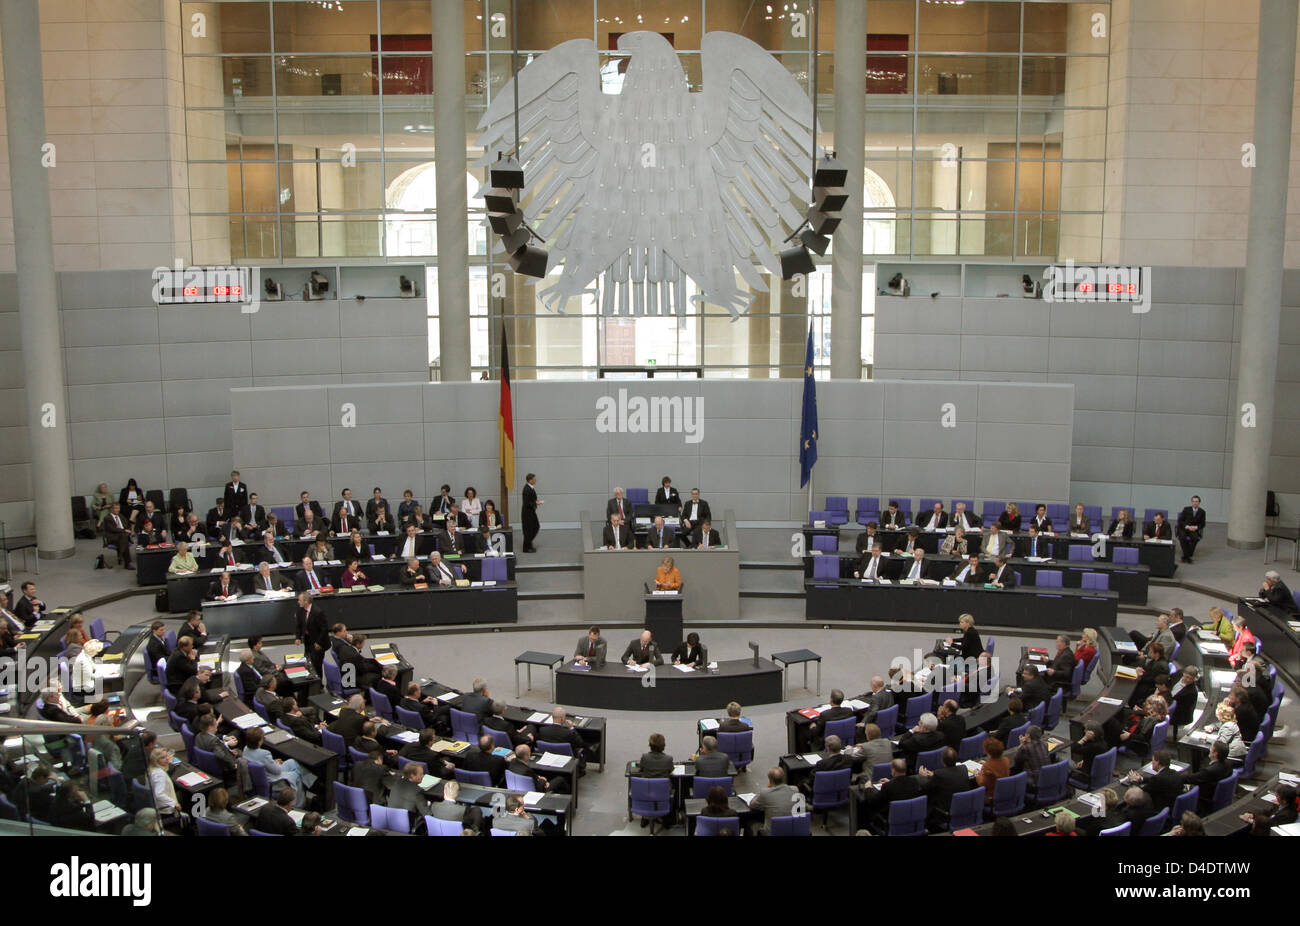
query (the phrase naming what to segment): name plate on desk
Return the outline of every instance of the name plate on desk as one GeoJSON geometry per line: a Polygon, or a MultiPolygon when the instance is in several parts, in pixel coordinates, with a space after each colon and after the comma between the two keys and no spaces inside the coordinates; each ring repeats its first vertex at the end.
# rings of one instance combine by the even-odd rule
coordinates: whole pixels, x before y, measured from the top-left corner
{"type": "Polygon", "coordinates": [[[678,594],[678,590],[657,590],[659,589],[651,591],[653,596],[674,596],[678,594]]]}

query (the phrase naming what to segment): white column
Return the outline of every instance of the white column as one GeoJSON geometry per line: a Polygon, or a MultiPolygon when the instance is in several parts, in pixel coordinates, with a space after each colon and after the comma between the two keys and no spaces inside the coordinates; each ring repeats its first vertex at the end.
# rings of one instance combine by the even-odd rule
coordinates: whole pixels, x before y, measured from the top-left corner
{"type": "Polygon", "coordinates": [[[1265,506],[1271,452],[1286,225],[1295,66],[1298,0],[1260,0],[1260,15],[1253,139],[1257,163],[1252,172],[1242,328],[1239,350],[1237,398],[1234,413],[1234,435],[1227,545],[1248,550],[1264,546],[1265,506]],[[1253,420],[1244,425],[1246,402],[1254,406],[1253,420]]]}
{"type": "Polygon", "coordinates": [[[842,211],[843,218],[834,235],[832,257],[832,336],[830,371],[832,378],[858,380],[862,377],[861,347],[863,208],[863,192],[865,133],[865,75],[866,23],[865,0],[837,0],[835,7],[835,148],[837,158],[847,170],[848,201],[842,211]]]}
{"type": "Polygon", "coordinates": [[[440,3],[436,4],[433,48],[434,86],[434,119],[438,268],[438,304],[441,353],[440,376],[442,381],[468,381],[470,377],[470,336],[468,290],[468,254],[466,160],[464,7],[460,2],[440,3]]]}
{"type": "Polygon", "coordinates": [[[48,559],[69,558],[75,551],[70,502],[71,489],[69,444],[57,286],[54,267],[48,175],[42,148],[46,141],[39,10],[35,0],[0,0],[0,51],[3,55],[4,86],[23,367],[38,555],[48,559]]]}

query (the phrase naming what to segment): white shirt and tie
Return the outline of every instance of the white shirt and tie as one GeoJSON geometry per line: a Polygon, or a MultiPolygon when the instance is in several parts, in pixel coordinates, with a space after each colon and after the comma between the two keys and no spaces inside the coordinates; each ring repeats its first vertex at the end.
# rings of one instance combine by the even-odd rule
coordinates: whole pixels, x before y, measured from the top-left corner
{"type": "Polygon", "coordinates": [[[437,565],[439,576],[439,582],[443,579],[450,581],[454,580],[454,576],[446,565],[440,561],[437,565]]]}
{"type": "Polygon", "coordinates": [[[318,591],[320,590],[321,586],[317,577],[313,569],[306,572],[312,589],[318,591]]]}
{"type": "Polygon", "coordinates": [[[917,579],[921,578],[921,573],[923,562],[923,560],[914,560],[913,564],[908,574],[908,579],[917,579]]]}
{"type": "Polygon", "coordinates": [[[267,548],[274,555],[275,561],[279,564],[284,564],[286,561],[279,551],[278,548],[273,545],[267,548]]]}
{"type": "Polygon", "coordinates": [[[967,563],[956,577],[956,581],[960,583],[966,581],[972,567],[967,563]]]}
{"type": "Polygon", "coordinates": [[[614,527],[615,549],[620,550],[622,549],[621,540],[621,525],[614,527]]]}
{"type": "Polygon", "coordinates": [[[275,590],[273,578],[269,575],[268,575],[263,578],[264,586],[266,591],[271,591],[275,590]]]}
{"type": "Polygon", "coordinates": [[[415,556],[416,538],[409,535],[404,542],[402,556],[405,559],[409,559],[415,556]]]}
{"type": "Polygon", "coordinates": [[[878,567],[881,557],[877,556],[873,556],[870,560],[867,568],[863,575],[864,578],[870,579],[874,579],[878,577],[878,567]]]}
{"type": "Polygon", "coordinates": [[[698,509],[699,503],[693,500],[690,503],[690,511],[687,519],[693,523],[698,519],[698,509]]]}

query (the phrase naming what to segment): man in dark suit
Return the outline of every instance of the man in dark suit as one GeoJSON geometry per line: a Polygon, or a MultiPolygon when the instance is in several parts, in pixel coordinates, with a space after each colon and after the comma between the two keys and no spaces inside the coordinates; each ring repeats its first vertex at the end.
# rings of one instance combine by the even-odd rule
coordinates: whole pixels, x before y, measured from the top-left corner
{"type": "Polygon", "coordinates": [[[239,471],[231,471],[231,481],[225,484],[222,500],[225,511],[232,515],[240,513],[249,503],[249,494],[246,484],[241,482],[239,471]]]}
{"type": "Polygon", "coordinates": [[[492,754],[496,747],[494,739],[489,735],[484,734],[479,737],[478,745],[467,750],[461,758],[459,767],[467,771],[487,772],[490,776],[491,785],[495,787],[504,787],[505,779],[506,761],[504,757],[492,754]]]}
{"type": "Polygon", "coordinates": [[[978,554],[970,554],[965,563],[959,563],[950,577],[959,584],[967,584],[975,586],[982,586],[984,582],[984,574],[979,562],[978,554]]]}
{"type": "Polygon", "coordinates": [[[955,749],[960,748],[961,741],[967,734],[967,727],[965,717],[959,713],[959,705],[955,700],[949,699],[941,702],[937,713],[938,731],[942,734],[944,744],[955,749]]]}
{"type": "Polygon", "coordinates": [[[589,665],[597,669],[603,667],[607,658],[607,642],[602,638],[599,626],[592,626],[586,635],[581,638],[575,647],[574,660],[580,664],[589,665]]]}
{"type": "Polygon", "coordinates": [[[653,640],[651,631],[643,630],[639,637],[630,642],[621,657],[621,662],[631,665],[642,665],[651,664],[656,665],[663,665],[663,658],[658,646],[653,640]]]}
{"type": "Polygon", "coordinates": [[[811,796],[813,792],[816,775],[824,771],[835,771],[852,767],[852,760],[842,752],[842,742],[839,736],[831,735],[826,737],[824,745],[827,755],[819,760],[813,767],[811,774],[798,786],[806,795],[811,796]]]}
{"type": "Polygon", "coordinates": [[[354,526],[359,526],[362,520],[362,508],[360,504],[353,500],[351,490],[345,487],[342,491],[340,500],[335,504],[331,520],[337,524],[342,516],[346,515],[354,526]]]}
{"type": "Polygon", "coordinates": [[[149,665],[156,668],[159,659],[166,659],[169,654],[165,640],[166,627],[163,621],[157,619],[151,623],[150,634],[146,646],[146,653],[149,665]]]}
{"type": "Polygon", "coordinates": [[[364,710],[365,705],[363,695],[355,694],[349,698],[347,705],[339,710],[338,718],[327,726],[328,731],[342,737],[346,745],[351,746],[360,735],[367,720],[364,710]]]}
{"type": "Polygon", "coordinates": [[[383,497],[380,487],[375,486],[372,492],[372,497],[366,504],[366,509],[365,513],[368,520],[375,518],[379,508],[381,505],[386,511],[390,520],[396,516],[386,498],[383,497]]]}
{"type": "Polygon", "coordinates": [[[935,502],[930,512],[922,512],[918,517],[916,523],[919,528],[926,530],[941,530],[946,529],[948,522],[948,515],[943,509],[943,502],[935,502]]]}
{"type": "Polygon", "coordinates": [[[522,491],[522,510],[524,537],[523,553],[535,552],[534,541],[540,529],[540,524],[537,512],[538,507],[543,503],[537,496],[535,474],[529,473],[522,491]]]}
{"type": "Polygon", "coordinates": [[[1153,520],[1145,524],[1143,530],[1143,536],[1145,540],[1173,540],[1172,529],[1166,521],[1163,513],[1158,511],[1153,514],[1153,520]]]}
{"type": "Polygon", "coordinates": [[[449,533],[459,530],[467,530],[471,529],[473,525],[471,520],[465,512],[461,510],[458,503],[453,502],[446,515],[444,522],[444,527],[449,533]]]}
{"type": "Polygon", "coordinates": [[[314,562],[310,555],[304,555],[301,561],[302,571],[294,575],[294,587],[297,592],[320,592],[323,587],[330,583],[316,571],[314,562]]]}
{"type": "Polygon", "coordinates": [[[662,516],[655,518],[652,526],[647,533],[647,546],[651,548],[660,549],[676,545],[676,536],[674,530],[667,528],[662,516]]]}
{"type": "Polygon", "coordinates": [[[965,502],[956,502],[954,511],[951,518],[951,523],[954,528],[960,527],[969,532],[982,528],[982,519],[977,515],[966,510],[965,502]]]}
{"type": "Polygon", "coordinates": [[[444,483],[440,488],[440,494],[431,501],[429,508],[429,515],[446,515],[450,509],[455,503],[455,499],[452,497],[450,485],[444,483]]]}
{"type": "Polygon", "coordinates": [[[810,740],[815,748],[820,746],[822,737],[828,723],[856,716],[856,711],[843,706],[845,696],[843,691],[837,688],[831,690],[829,700],[830,707],[809,723],[809,734],[810,740]]]}
{"type": "Polygon", "coordinates": [[[903,734],[899,739],[898,747],[906,763],[909,773],[915,773],[918,754],[936,749],[945,745],[945,735],[938,730],[938,719],[934,714],[926,712],[920,717],[917,725],[903,734]]]}
{"type": "Polygon", "coordinates": [[[629,523],[634,513],[631,504],[624,496],[624,489],[617,486],[614,490],[614,496],[607,501],[606,511],[607,521],[613,514],[618,514],[624,523],[629,523]]]}
{"type": "Polygon", "coordinates": [[[311,499],[310,493],[303,490],[300,494],[300,502],[296,505],[294,510],[296,518],[303,518],[306,508],[311,508],[315,514],[317,519],[324,519],[324,514],[321,505],[316,501],[311,499]]]}
{"type": "Polygon", "coordinates": [[[232,573],[224,571],[219,574],[217,578],[209,584],[207,596],[209,600],[223,601],[241,594],[241,589],[232,577],[232,573]]]}
{"type": "Polygon", "coordinates": [[[1214,793],[1219,782],[1230,776],[1233,770],[1228,761],[1228,744],[1222,740],[1212,743],[1210,750],[1211,761],[1201,766],[1197,771],[1185,773],[1183,777],[1184,784],[1189,787],[1199,787],[1198,814],[1205,816],[1212,812],[1214,793]]]}
{"type": "Polygon", "coordinates": [[[205,524],[208,538],[216,538],[227,536],[228,526],[232,511],[223,498],[217,498],[215,506],[208,511],[205,520],[205,524]]]}
{"type": "Polygon", "coordinates": [[[422,816],[429,812],[429,799],[419,787],[424,774],[419,765],[409,762],[401,771],[400,775],[393,780],[388,797],[388,806],[390,810],[407,811],[409,824],[417,824],[422,816]]]}
{"type": "Polygon", "coordinates": [[[418,682],[412,681],[407,685],[406,695],[397,706],[420,715],[424,727],[450,732],[450,708],[445,704],[432,697],[424,697],[418,682]]]}
{"type": "Polygon", "coordinates": [[[906,528],[906,519],[896,500],[890,500],[886,511],[881,513],[880,526],[883,529],[901,530],[906,528]]]}
{"type": "Polygon", "coordinates": [[[1057,649],[1048,668],[1043,671],[1048,683],[1056,689],[1068,689],[1071,685],[1075,662],[1074,654],[1070,647],[1068,637],[1062,634],[1057,636],[1056,641],[1057,649]]]}
{"type": "Polygon", "coordinates": [[[295,641],[302,644],[317,676],[321,676],[324,655],[329,648],[329,624],[327,616],[315,602],[310,592],[299,592],[296,619],[295,641]]]}
{"type": "Polygon", "coordinates": [[[458,709],[465,712],[474,714],[481,719],[490,715],[492,708],[492,698],[486,680],[480,677],[474,680],[471,692],[463,695],[458,709]]]}
{"type": "Polygon", "coordinates": [[[1200,541],[1204,533],[1206,518],[1205,513],[1201,506],[1201,500],[1199,496],[1192,496],[1191,504],[1183,508],[1177,519],[1177,535],[1180,543],[1183,563],[1191,563],[1197,545],[1200,541]]]}
{"type": "Polygon", "coordinates": [[[655,504],[672,505],[676,506],[680,514],[681,506],[681,499],[677,489],[672,486],[670,477],[666,476],[661,481],[661,487],[657,490],[654,502],[655,504]]]}
{"type": "Polygon", "coordinates": [[[101,524],[106,542],[114,546],[117,552],[119,564],[126,568],[131,568],[131,539],[128,519],[121,514],[121,503],[114,502],[110,509],[110,513],[105,516],[101,524]]]}
{"type": "MultiPolygon", "coordinates": [[[[723,540],[714,529],[714,523],[706,518],[697,524],[690,538],[689,544],[696,549],[705,550],[714,546],[723,546],[723,540]]],[[[685,536],[681,540],[685,542],[685,536]]]]}
{"type": "Polygon", "coordinates": [[[944,817],[950,809],[953,796],[960,793],[964,793],[977,786],[971,779],[967,767],[957,765],[957,748],[946,747],[941,755],[941,767],[937,769],[920,769],[918,773],[923,793],[927,794],[931,824],[941,825],[944,817]]]}
{"type": "Polygon", "coordinates": [[[1175,800],[1183,793],[1184,783],[1183,775],[1171,768],[1172,756],[1168,749],[1159,749],[1152,754],[1151,766],[1156,773],[1144,780],[1142,775],[1137,769],[1130,772],[1127,779],[1130,783],[1137,784],[1151,799],[1154,811],[1158,812],[1166,808],[1171,808],[1175,800]]]}
{"type": "Polygon", "coordinates": [[[868,552],[864,553],[856,567],[854,573],[854,578],[873,579],[878,579],[883,577],[888,560],[884,557],[880,541],[876,540],[868,552]]]}
{"type": "Polygon", "coordinates": [[[915,526],[908,528],[905,535],[899,542],[895,552],[910,556],[917,549],[921,549],[920,538],[920,529],[915,526]]]}
{"type": "Polygon", "coordinates": [[[708,502],[700,499],[700,490],[692,487],[689,498],[683,505],[681,515],[681,522],[684,533],[692,531],[702,522],[711,520],[711,512],[708,502]]]}
{"type": "Polygon", "coordinates": [[[398,532],[398,526],[385,505],[381,504],[375,514],[367,519],[368,529],[373,534],[384,534],[391,535],[398,532]]]}
{"type": "Polygon", "coordinates": [[[285,724],[295,736],[315,745],[321,745],[322,741],[320,730],[324,726],[313,723],[304,715],[295,698],[291,696],[286,696],[281,701],[282,710],[279,720],[285,724]]]}
{"type": "Polygon", "coordinates": [[[178,695],[180,688],[187,679],[193,677],[197,674],[198,667],[193,645],[193,638],[185,637],[178,640],[176,648],[170,655],[166,664],[165,677],[166,687],[171,694],[178,695]]]}
{"type": "Polygon", "coordinates": [[[568,718],[564,708],[557,707],[552,712],[550,721],[538,725],[535,735],[535,743],[564,743],[569,745],[574,756],[578,758],[578,768],[580,773],[585,770],[587,758],[587,747],[581,735],[568,718]]]}
{"type": "Polygon", "coordinates": [[[274,803],[265,805],[259,812],[253,829],[279,836],[297,836],[300,829],[289,814],[296,800],[296,791],[286,784],[278,793],[274,793],[274,803]]]}
{"type": "Polygon", "coordinates": [[[251,584],[252,592],[260,594],[275,591],[292,590],[292,586],[282,575],[272,574],[269,562],[264,560],[259,563],[257,575],[252,580],[251,584]]]}
{"type": "Polygon", "coordinates": [[[259,545],[254,552],[254,563],[267,563],[288,564],[290,560],[286,553],[275,542],[274,535],[269,530],[263,534],[263,543],[259,545]]]}
{"type": "Polygon", "coordinates": [[[506,702],[499,700],[493,700],[491,704],[491,715],[480,720],[482,726],[506,734],[509,738],[512,747],[534,742],[534,735],[528,732],[527,727],[517,728],[505,718],[504,714],[507,708],[506,702]]]}
{"type": "Polygon", "coordinates": [[[395,682],[398,672],[396,665],[381,666],[379,677],[372,686],[377,693],[387,698],[391,707],[397,705],[402,699],[402,695],[395,682]]]}
{"type": "Polygon", "coordinates": [[[451,778],[455,766],[441,754],[435,751],[431,747],[436,738],[435,731],[429,727],[419,731],[417,741],[403,746],[398,754],[399,767],[403,764],[401,760],[405,759],[423,763],[432,775],[443,778],[451,778]]]}
{"type": "Polygon", "coordinates": [[[435,543],[437,552],[442,556],[459,556],[465,554],[464,536],[452,526],[453,522],[449,519],[446,523],[446,529],[435,533],[435,543]]]}
{"type": "Polygon", "coordinates": [[[561,794],[573,793],[569,774],[554,774],[549,778],[537,773],[529,763],[532,757],[532,748],[526,744],[517,745],[507,761],[506,771],[528,779],[532,782],[531,790],[561,794]]]}
{"type": "Polygon", "coordinates": [[[652,733],[648,741],[649,750],[642,754],[638,762],[637,777],[653,778],[670,777],[675,764],[672,755],[665,753],[666,741],[662,733],[652,733]]]}
{"type": "Polygon", "coordinates": [[[987,574],[985,581],[998,587],[1016,587],[1017,581],[1015,572],[1010,565],[1006,556],[998,556],[994,561],[993,569],[987,574]]]}
{"type": "Polygon", "coordinates": [[[1041,557],[1046,558],[1052,556],[1050,540],[1042,536],[1037,526],[1031,521],[1028,531],[1028,537],[1018,541],[1021,554],[1026,557],[1041,557]]]}
{"type": "Polygon", "coordinates": [[[267,513],[265,506],[261,505],[257,493],[249,493],[247,503],[240,509],[232,510],[232,516],[236,514],[240,516],[244,525],[248,527],[264,530],[266,525],[267,513]]]}
{"type": "Polygon", "coordinates": [[[1123,794],[1125,806],[1123,813],[1126,822],[1131,823],[1130,836],[1138,836],[1142,826],[1150,818],[1158,813],[1151,796],[1139,787],[1130,787],[1123,794]]]}
{"type": "Polygon", "coordinates": [[[602,541],[606,549],[612,549],[625,550],[634,548],[634,538],[632,532],[620,516],[616,513],[609,516],[609,522],[605,527],[603,532],[602,541]]]}
{"type": "Polygon", "coordinates": [[[398,777],[384,764],[384,752],[380,749],[373,749],[367,756],[366,761],[355,763],[350,774],[352,786],[362,788],[369,803],[385,804],[390,789],[398,777]]]}
{"type": "Polygon", "coordinates": [[[245,649],[239,653],[240,662],[236,670],[236,675],[242,685],[243,701],[250,702],[260,688],[262,676],[254,667],[253,662],[254,655],[252,650],[245,649]]]}
{"type": "Polygon", "coordinates": [[[1022,685],[1019,690],[1010,687],[1006,690],[1009,695],[1013,694],[1019,697],[1026,712],[1034,708],[1037,704],[1049,700],[1052,694],[1052,688],[1040,674],[1037,666],[1030,664],[1024,668],[1022,685]]]}
{"type": "Polygon", "coordinates": [[[1297,604],[1291,591],[1276,570],[1269,570],[1265,574],[1263,583],[1259,591],[1258,597],[1262,598],[1270,604],[1290,614],[1300,613],[1300,608],[1297,604]]]}
{"type": "Polygon", "coordinates": [[[880,823],[883,827],[883,818],[887,816],[889,805],[894,802],[915,799],[923,794],[923,785],[918,777],[908,773],[906,760],[899,758],[891,760],[891,777],[883,783],[873,783],[868,785],[862,796],[860,813],[866,816],[879,813],[882,817],[880,823]]]}
{"type": "Polygon", "coordinates": [[[361,655],[364,644],[364,635],[353,636],[342,623],[336,623],[331,628],[331,645],[335,659],[343,675],[345,687],[356,687],[363,690],[374,686],[382,671],[380,666],[372,659],[361,655]],[[346,670],[351,665],[351,671],[346,670]]]}
{"type": "Polygon", "coordinates": [[[317,534],[323,531],[328,532],[328,522],[317,517],[313,509],[307,508],[302,516],[295,520],[293,528],[294,537],[314,539],[317,534]]]}

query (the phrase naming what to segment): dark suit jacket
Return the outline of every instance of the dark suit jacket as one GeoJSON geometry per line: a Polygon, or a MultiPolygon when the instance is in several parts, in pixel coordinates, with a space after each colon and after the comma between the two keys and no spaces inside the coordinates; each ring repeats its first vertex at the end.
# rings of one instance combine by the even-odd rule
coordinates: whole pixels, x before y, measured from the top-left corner
{"type": "Polygon", "coordinates": [[[934,775],[922,780],[922,790],[929,798],[929,807],[931,811],[938,810],[946,811],[950,809],[952,797],[956,794],[963,793],[976,787],[964,766],[944,767],[932,770],[934,775]]]}
{"type": "Polygon", "coordinates": [[[964,578],[959,579],[963,571],[967,569],[969,562],[963,562],[957,564],[950,577],[951,578],[964,584],[983,586],[985,571],[983,565],[978,563],[967,571],[964,578]]]}
{"type": "Polygon", "coordinates": [[[388,797],[388,805],[389,809],[405,810],[417,818],[427,812],[429,807],[429,800],[420,789],[418,783],[411,782],[402,776],[392,782],[388,797]]]}
{"type": "MultiPolygon", "coordinates": [[[[1271,604],[1280,608],[1289,613],[1296,613],[1300,610],[1295,601],[1291,591],[1283,581],[1279,580],[1276,584],[1266,590],[1261,587],[1260,596],[1271,604]]],[[[16,607],[14,613],[18,613],[16,607]]]]}
{"type": "Polygon", "coordinates": [[[1021,688],[1021,699],[1027,712],[1041,702],[1049,700],[1052,694],[1051,687],[1042,675],[1040,675],[1027,681],[1021,688]]]}
{"type": "Polygon", "coordinates": [[[449,707],[443,704],[428,704],[423,701],[404,697],[396,706],[400,706],[405,710],[412,711],[420,714],[425,727],[433,727],[441,717],[449,717],[449,707]]]}
{"type": "Polygon", "coordinates": [[[280,719],[291,731],[295,736],[319,746],[323,740],[320,733],[314,724],[305,717],[299,714],[284,714],[280,719]]]}
{"type": "Polygon", "coordinates": [[[493,715],[480,720],[482,726],[505,733],[509,738],[512,745],[516,746],[532,742],[526,734],[518,732],[514,725],[501,716],[493,715]]]}
{"type": "Polygon", "coordinates": [[[664,753],[646,752],[639,759],[637,777],[649,778],[664,777],[670,777],[675,764],[671,755],[664,753]]]}
{"type": "MultiPolygon", "coordinates": [[[[923,528],[928,528],[932,526],[930,523],[936,519],[933,510],[919,514],[916,521],[917,525],[923,528]]],[[[947,527],[948,523],[948,512],[942,511],[938,514],[937,523],[933,525],[936,529],[943,529],[947,527]]]]}
{"type": "Polygon", "coordinates": [[[365,715],[350,708],[345,707],[340,710],[338,718],[327,726],[328,731],[338,735],[344,739],[346,745],[352,746],[357,738],[361,735],[362,729],[367,720],[365,715]]]}
{"type": "Polygon", "coordinates": [[[536,512],[538,499],[535,487],[526,483],[521,491],[521,497],[523,510],[536,512]]]}
{"type": "Polygon", "coordinates": [[[366,761],[354,765],[351,773],[353,786],[363,788],[370,803],[386,803],[388,790],[398,777],[384,764],[366,761]]]}
{"type": "Polygon", "coordinates": [[[663,658],[657,643],[652,640],[646,647],[642,648],[639,637],[630,642],[619,660],[625,664],[631,657],[638,664],[652,663],[656,665],[663,665],[663,658]]]}
{"type": "Polygon", "coordinates": [[[946,745],[944,734],[936,729],[936,731],[916,733],[910,730],[903,734],[899,739],[898,748],[909,761],[909,765],[914,764],[916,754],[936,749],[946,745]]]}
{"type": "MultiPolygon", "coordinates": [[[[356,522],[356,526],[360,526],[364,518],[364,505],[354,499],[350,502],[352,510],[348,517],[350,522],[356,522]]],[[[343,511],[345,503],[341,498],[333,504],[331,519],[333,523],[338,523],[343,511]]]]}
{"type": "MultiPolygon", "coordinates": [[[[634,545],[634,539],[631,529],[625,524],[621,524],[618,530],[618,534],[619,542],[624,549],[632,548],[634,545]]],[[[603,531],[602,542],[604,546],[611,547],[615,545],[615,531],[613,525],[607,523],[603,531]]]]}
{"type": "Polygon", "coordinates": [[[295,520],[293,528],[293,535],[296,537],[302,537],[306,535],[310,532],[313,536],[323,531],[329,532],[329,522],[314,516],[311,524],[309,526],[304,518],[300,518],[295,520]]]}
{"type": "Polygon", "coordinates": [[[695,518],[691,519],[690,515],[693,505],[692,501],[689,498],[682,503],[682,518],[691,520],[692,527],[704,520],[712,520],[710,507],[707,501],[701,499],[698,504],[698,514],[695,518]]]}
{"type": "Polygon", "coordinates": [[[1170,768],[1164,768],[1156,775],[1147,779],[1141,786],[1151,797],[1155,811],[1158,812],[1167,807],[1171,807],[1175,800],[1183,792],[1183,775],[1170,768]]]}
{"type": "Polygon", "coordinates": [[[1014,533],[1021,531],[1022,519],[1022,515],[1016,515],[1010,518],[1004,510],[999,516],[998,521],[1000,529],[1010,531],[1014,533]]]}
{"type": "Polygon", "coordinates": [[[609,516],[617,512],[621,513],[625,524],[631,521],[633,514],[633,506],[625,496],[622,500],[612,498],[607,501],[605,521],[608,522],[609,516]],[[621,511],[619,504],[621,500],[621,511]]]}
{"type": "Polygon", "coordinates": [[[231,482],[227,482],[224,487],[223,500],[225,508],[229,516],[242,511],[248,504],[248,493],[247,484],[241,481],[237,489],[231,482]]]}
{"type": "Polygon", "coordinates": [[[183,683],[189,678],[197,675],[197,661],[184,657],[178,650],[168,658],[165,675],[167,689],[175,695],[183,683]]]}
{"type": "Polygon", "coordinates": [[[661,532],[651,525],[647,533],[647,546],[650,548],[665,548],[677,545],[676,534],[672,528],[665,526],[661,532]]]}
{"type": "Polygon", "coordinates": [[[229,595],[234,594],[241,594],[243,590],[233,574],[225,573],[232,576],[227,587],[223,593],[222,584],[220,578],[213,581],[208,585],[208,599],[214,599],[223,594],[229,595]]]}
{"type": "Polygon", "coordinates": [[[954,714],[941,718],[938,722],[938,731],[943,737],[943,745],[959,749],[961,741],[967,734],[967,725],[964,717],[959,714],[954,714]]]}
{"type": "Polygon", "coordinates": [[[330,649],[329,622],[327,617],[318,605],[313,604],[309,613],[301,607],[296,609],[297,638],[302,639],[309,655],[313,650],[313,644],[320,644],[322,652],[330,649]]]}
{"type": "Polygon", "coordinates": [[[899,777],[892,777],[879,789],[880,801],[879,806],[887,808],[889,804],[895,801],[911,800],[922,795],[923,789],[921,782],[915,775],[910,774],[899,777]]]}
{"type": "MultiPolygon", "coordinates": [[[[315,515],[318,520],[324,518],[323,510],[319,502],[313,500],[309,502],[309,507],[314,511],[315,515]]],[[[304,515],[304,505],[300,502],[294,508],[296,518],[301,519],[304,515]]]]}
{"type": "Polygon", "coordinates": [[[901,509],[893,512],[886,509],[880,513],[880,519],[879,523],[881,528],[891,528],[902,529],[906,527],[906,519],[901,509]]]}
{"type": "Polygon", "coordinates": [[[695,760],[695,772],[698,777],[715,778],[727,777],[730,766],[730,758],[722,752],[712,752],[710,753],[700,753],[695,760]]]}
{"type": "Polygon", "coordinates": [[[1075,515],[1071,515],[1068,524],[1068,530],[1072,533],[1090,533],[1091,521],[1086,515],[1080,520],[1075,515]]]}
{"type": "Polygon", "coordinates": [[[253,506],[245,504],[239,511],[241,518],[246,526],[265,526],[267,517],[267,510],[265,506],[260,504],[253,506]]]}
{"type": "Polygon", "coordinates": [[[152,634],[150,634],[146,647],[147,657],[150,665],[156,668],[157,662],[160,658],[165,659],[169,654],[165,642],[152,634]]]}
{"type": "Polygon", "coordinates": [[[694,648],[689,647],[687,643],[683,642],[674,649],[671,657],[674,662],[680,661],[683,665],[703,666],[708,664],[707,648],[702,645],[694,648]]]}
{"type": "Polygon", "coordinates": [[[386,531],[391,535],[399,532],[398,523],[391,514],[386,514],[382,525],[376,518],[372,517],[367,519],[367,524],[368,528],[371,533],[377,533],[381,531],[386,531]]]}
{"type": "MultiPolygon", "coordinates": [[[[263,543],[257,545],[254,551],[254,557],[253,561],[256,565],[262,562],[276,563],[276,559],[270,548],[263,543]]],[[[277,544],[273,544],[274,548],[279,552],[284,562],[288,563],[293,561],[286,551],[277,544]]]]}
{"type": "Polygon", "coordinates": [[[444,557],[456,555],[462,555],[465,551],[463,537],[454,531],[444,531],[436,532],[436,550],[444,557]]]}
{"type": "Polygon", "coordinates": [[[605,664],[607,657],[607,643],[603,637],[599,637],[594,643],[594,654],[590,655],[592,648],[592,642],[588,635],[584,634],[575,646],[574,657],[585,656],[594,668],[599,668],[605,664]]]}
{"type": "Polygon", "coordinates": [[[261,809],[252,828],[260,831],[282,836],[290,836],[299,835],[300,829],[286,811],[275,804],[268,804],[261,809]]]}
{"type": "Polygon", "coordinates": [[[1044,516],[1041,522],[1035,516],[1030,518],[1030,522],[1026,527],[1026,531],[1029,525],[1036,525],[1040,533],[1051,532],[1053,531],[1052,521],[1050,517],[1044,516]]]}
{"type": "MultiPolygon", "coordinates": [[[[312,587],[307,571],[303,570],[295,573],[293,585],[296,591],[300,592],[305,591],[310,591],[312,587]]],[[[314,573],[318,582],[321,587],[331,584],[329,580],[321,575],[319,571],[313,568],[312,572],[314,573]]]]}
{"type": "Polygon", "coordinates": [[[501,756],[493,755],[491,750],[485,751],[476,746],[470,748],[461,758],[458,767],[468,771],[489,772],[493,787],[504,787],[505,779],[506,759],[501,756]]]}
{"type": "Polygon", "coordinates": [[[656,492],[654,504],[672,504],[681,507],[681,499],[678,491],[675,487],[671,487],[666,494],[662,486],[656,492]]]}
{"type": "Polygon", "coordinates": [[[371,519],[376,516],[379,503],[384,505],[389,520],[396,518],[397,514],[386,498],[382,496],[377,500],[372,497],[366,502],[365,513],[367,519],[371,519]]]}
{"type": "Polygon", "coordinates": [[[1183,535],[1187,526],[1195,526],[1197,530],[1194,535],[1198,537],[1203,536],[1206,522],[1205,510],[1201,508],[1194,512],[1190,505],[1184,507],[1178,516],[1177,521],[1178,534],[1183,535]]]}
{"type": "Polygon", "coordinates": [[[1169,540],[1173,539],[1172,529],[1167,521],[1163,522],[1157,531],[1157,529],[1154,521],[1144,523],[1143,534],[1144,538],[1148,537],[1156,539],[1169,540]]]}
{"type": "MultiPolygon", "coordinates": [[[[230,518],[234,516],[232,511],[227,505],[220,513],[216,507],[209,509],[204,522],[208,537],[217,537],[226,535],[230,518]]],[[[155,526],[159,523],[155,521],[155,526]]]]}
{"type": "Polygon", "coordinates": [[[1036,538],[1024,537],[1017,540],[1017,551],[1020,555],[1028,557],[1032,556],[1047,557],[1052,555],[1052,544],[1050,539],[1041,534],[1036,538]],[[1037,542],[1035,553],[1035,538],[1037,542]]]}

